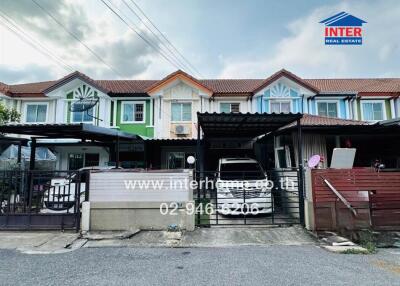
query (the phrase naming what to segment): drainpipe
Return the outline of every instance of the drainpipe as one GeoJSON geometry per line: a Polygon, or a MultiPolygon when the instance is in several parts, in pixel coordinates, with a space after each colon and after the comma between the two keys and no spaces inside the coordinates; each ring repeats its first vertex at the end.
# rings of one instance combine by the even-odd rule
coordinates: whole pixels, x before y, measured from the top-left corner
{"type": "Polygon", "coordinates": [[[315,99],[316,95],[314,95],[312,96],[308,98],[307,97],[308,105],[307,103],[308,107],[308,113],[311,114],[312,114],[312,100],[315,99]]]}
{"type": "Polygon", "coordinates": [[[392,119],[397,117],[395,107],[395,97],[393,97],[389,99],[391,112],[391,117],[392,119]]]}
{"type": "Polygon", "coordinates": [[[303,148],[302,139],[302,133],[301,118],[297,119],[297,138],[298,160],[298,186],[299,208],[300,222],[303,226],[305,225],[304,214],[304,185],[303,164],[303,153],[302,146],[303,148]]]}
{"type": "Polygon", "coordinates": [[[117,135],[116,144],[116,169],[118,169],[120,165],[119,159],[120,160],[119,156],[120,150],[120,144],[119,135],[117,135]]]}
{"type": "Polygon", "coordinates": [[[354,102],[353,106],[354,108],[354,112],[353,117],[354,115],[354,120],[359,120],[358,110],[357,101],[357,100],[359,97],[358,93],[354,98],[354,102]]]}

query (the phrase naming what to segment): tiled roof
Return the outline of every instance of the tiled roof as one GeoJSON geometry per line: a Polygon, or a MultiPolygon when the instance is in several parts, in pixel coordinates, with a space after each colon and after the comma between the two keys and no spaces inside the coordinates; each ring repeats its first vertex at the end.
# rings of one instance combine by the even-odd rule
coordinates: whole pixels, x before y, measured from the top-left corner
{"type": "Polygon", "coordinates": [[[71,81],[72,80],[77,78],[93,86],[101,91],[105,93],[109,93],[111,91],[100,85],[94,80],[86,75],[78,71],[74,71],[76,72],[71,73],[55,82],[46,88],[42,90],[45,94],[52,91],[66,83],[71,81]]]}
{"type": "Polygon", "coordinates": [[[281,69],[281,70],[275,73],[266,79],[254,90],[252,91],[254,92],[258,91],[267,86],[276,80],[283,76],[288,78],[300,85],[312,91],[317,93],[318,92],[318,88],[310,83],[307,82],[301,78],[290,72],[284,69],[281,69]]]}
{"type": "Polygon", "coordinates": [[[198,80],[187,74],[181,71],[174,72],[161,80],[94,80],[87,76],[79,72],[74,72],[59,80],[23,84],[9,85],[0,82],[0,92],[5,93],[11,96],[22,97],[39,97],[65,83],[72,79],[77,77],[105,92],[115,96],[125,94],[145,94],[150,90],[171,79],[175,76],[182,75],[202,87],[213,92],[214,96],[224,96],[237,95],[235,96],[251,95],[256,91],[261,89],[281,76],[286,76],[309,89],[322,93],[351,93],[359,93],[363,95],[400,95],[400,78],[381,78],[359,79],[302,79],[286,70],[282,70],[265,79],[208,79],[198,80]]]}
{"type": "Polygon", "coordinates": [[[55,83],[55,81],[44,81],[46,82],[41,82],[29,83],[23,84],[9,85],[9,93],[11,93],[11,96],[16,97],[44,97],[43,90],[47,88],[55,83]]]}
{"type": "Polygon", "coordinates": [[[257,87],[258,87],[263,80],[261,79],[206,79],[199,82],[201,82],[216,93],[234,94],[241,93],[241,94],[246,93],[246,94],[250,93],[257,87]]]}
{"type": "Polygon", "coordinates": [[[0,83],[0,93],[7,94],[7,93],[9,90],[9,86],[1,82],[0,83]]]}
{"type": "Polygon", "coordinates": [[[96,80],[96,83],[108,89],[112,93],[118,94],[119,93],[125,94],[134,93],[145,93],[145,90],[149,88],[151,86],[158,82],[157,80],[96,80]]]}
{"type": "Polygon", "coordinates": [[[400,78],[373,78],[369,79],[305,79],[305,81],[317,87],[322,92],[386,92],[400,92],[400,78]]]}
{"type": "Polygon", "coordinates": [[[156,82],[145,90],[147,92],[151,92],[164,85],[165,84],[167,84],[176,78],[183,78],[190,81],[191,82],[195,85],[196,85],[200,88],[205,90],[208,92],[213,92],[209,87],[205,86],[202,82],[183,71],[181,70],[177,70],[177,71],[170,74],[165,77],[159,81],[156,82]]]}
{"type": "MultiPolygon", "coordinates": [[[[301,126],[306,127],[330,126],[354,126],[369,125],[371,124],[365,121],[351,120],[345,119],[333,118],[322,116],[312,115],[308,114],[304,114],[300,121],[301,126]]],[[[298,124],[295,122],[293,122],[281,128],[281,129],[285,129],[293,127],[294,127],[298,124]]]]}

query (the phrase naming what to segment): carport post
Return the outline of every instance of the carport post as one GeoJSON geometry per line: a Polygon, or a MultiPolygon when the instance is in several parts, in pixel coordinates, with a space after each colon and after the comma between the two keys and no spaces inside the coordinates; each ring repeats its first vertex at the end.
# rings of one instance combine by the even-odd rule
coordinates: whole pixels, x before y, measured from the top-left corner
{"type": "Polygon", "coordinates": [[[27,204],[26,207],[28,207],[29,212],[30,214],[31,202],[32,195],[33,181],[33,171],[35,167],[36,143],[36,138],[31,138],[30,159],[29,170],[28,177],[26,194],[25,196],[27,204]]]}
{"type": "Polygon", "coordinates": [[[298,159],[298,188],[299,204],[299,208],[300,222],[303,226],[305,225],[304,220],[304,181],[303,166],[303,162],[302,137],[301,118],[297,119],[297,135],[298,141],[297,139],[298,159]]]}
{"type": "Polygon", "coordinates": [[[119,168],[120,163],[119,160],[120,144],[119,140],[119,136],[117,136],[116,143],[116,149],[115,147],[116,153],[116,168],[119,168]]]}
{"type": "Polygon", "coordinates": [[[21,141],[19,141],[18,146],[17,161],[18,164],[20,164],[22,159],[22,145],[21,141]]]}
{"type": "Polygon", "coordinates": [[[200,134],[201,134],[200,130],[200,126],[201,125],[197,124],[197,133],[196,150],[196,166],[195,170],[196,172],[200,171],[200,160],[201,154],[200,156],[201,151],[201,147],[200,134]]]}
{"type": "Polygon", "coordinates": [[[30,159],[30,163],[29,170],[34,170],[35,166],[36,145],[36,138],[32,138],[31,141],[31,146],[30,159]]]}

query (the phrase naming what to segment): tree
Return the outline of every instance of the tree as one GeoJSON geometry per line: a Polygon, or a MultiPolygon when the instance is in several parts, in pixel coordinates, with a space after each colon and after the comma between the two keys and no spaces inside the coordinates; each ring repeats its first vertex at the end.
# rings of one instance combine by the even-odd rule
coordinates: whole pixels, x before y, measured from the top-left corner
{"type": "Polygon", "coordinates": [[[12,122],[19,122],[21,116],[19,112],[14,108],[10,108],[6,107],[3,103],[0,102],[0,124],[4,124],[12,122]]]}

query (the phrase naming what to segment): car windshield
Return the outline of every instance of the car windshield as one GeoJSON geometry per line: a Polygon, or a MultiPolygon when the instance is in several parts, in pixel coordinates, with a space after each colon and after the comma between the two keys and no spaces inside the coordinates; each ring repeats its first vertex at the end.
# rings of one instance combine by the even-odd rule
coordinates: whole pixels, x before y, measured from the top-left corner
{"type": "Polygon", "coordinates": [[[220,170],[220,179],[225,180],[258,180],[266,178],[263,171],[258,163],[230,163],[228,164],[222,164],[220,170]]]}

